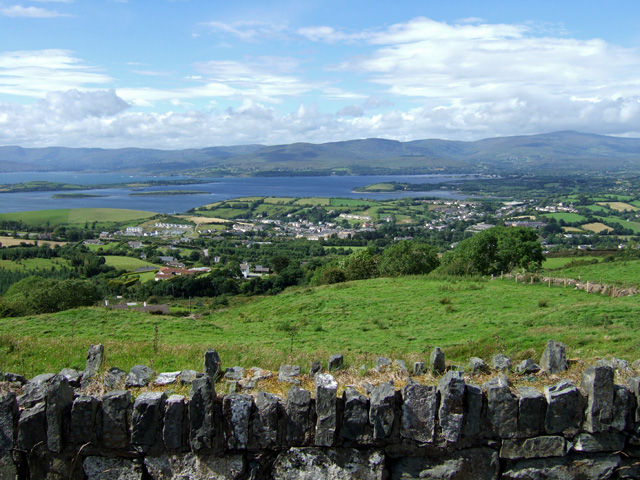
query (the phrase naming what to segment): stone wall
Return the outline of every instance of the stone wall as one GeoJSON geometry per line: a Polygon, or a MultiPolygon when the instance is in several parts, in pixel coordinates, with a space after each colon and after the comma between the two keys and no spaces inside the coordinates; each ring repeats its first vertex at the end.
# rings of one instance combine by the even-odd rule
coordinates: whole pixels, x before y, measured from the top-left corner
{"type": "Polygon", "coordinates": [[[338,385],[330,373],[315,373],[313,392],[292,384],[285,398],[263,392],[252,395],[239,393],[217,394],[223,383],[214,381],[221,376],[220,358],[208,351],[203,374],[192,375],[189,396],[171,395],[150,389],[133,398],[134,389],[111,390],[100,396],[84,395],[98,369],[88,364],[83,382],[66,374],[36,376],[24,385],[21,396],[11,392],[0,395],[0,479],[117,479],[136,480],[159,479],[518,479],[585,479],[640,478],[640,377],[630,379],[626,385],[614,384],[615,367],[604,363],[586,369],[578,386],[564,379],[540,391],[531,387],[513,388],[501,373],[481,386],[466,382],[462,372],[450,370],[440,376],[437,386],[421,385],[411,379],[398,391],[390,381],[372,387],[367,395],[349,386],[338,396],[338,385]]]}

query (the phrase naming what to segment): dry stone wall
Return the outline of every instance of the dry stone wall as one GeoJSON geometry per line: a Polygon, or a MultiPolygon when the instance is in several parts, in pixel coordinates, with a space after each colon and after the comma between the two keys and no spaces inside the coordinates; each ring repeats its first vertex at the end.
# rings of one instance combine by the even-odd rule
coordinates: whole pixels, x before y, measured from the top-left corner
{"type": "MultiPolygon", "coordinates": [[[[98,378],[93,364],[86,369],[93,380],[46,374],[27,381],[20,396],[10,392],[0,395],[0,479],[110,480],[187,479],[419,479],[640,479],[640,377],[630,379],[627,385],[615,384],[614,366],[604,363],[586,369],[578,386],[564,379],[541,392],[531,387],[513,388],[502,372],[481,386],[467,383],[461,371],[448,370],[433,387],[410,380],[400,391],[390,382],[378,384],[366,395],[349,386],[338,396],[338,384],[330,373],[315,372],[313,393],[293,383],[284,399],[264,391],[253,395],[237,393],[218,394],[216,379],[223,373],[219,356],[212,351],[206,353],[204,373],[185,372],[191,383],[189,396],[168,395],[162,391],[147,391],[134,397],[131,390],[112,390],[99,397],[84,394],[80,387],[98,378]]],[[[101,362],[92,348],[90,362],[101,362]]]]}

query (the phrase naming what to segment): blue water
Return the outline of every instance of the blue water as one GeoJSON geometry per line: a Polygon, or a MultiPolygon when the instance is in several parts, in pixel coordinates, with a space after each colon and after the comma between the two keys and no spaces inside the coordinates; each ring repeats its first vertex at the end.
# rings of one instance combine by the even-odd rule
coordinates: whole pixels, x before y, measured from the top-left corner
{"type": "MultiPolygon", "coordinates": [[[[128,188],[72,191],[75,193],[84,193],[106,196],[95,198],[72,198],[52,199],[53,194],[71,192],[36,192],[0,193],[0,213],[52,209],[75,208],[119,208],[150,211],[161,213],[180,213],[196,207],[223,200],[247,196],[302,197],[334,197],[384,199],[428,196],[453,199],[460,199],[465,197],[442,190],[419,192],[362,193],[352,192],[354,188],[381,182],[437,183],[452,180],[464,180],[464,177],[432,175],[396,176],[382,176],[279,177],[219,178],[206,179],[211,183],[164,187],[152,187],[133,190],[128,188]],[[171,190],[201,191],[203,195],[139,196],[130,196],[132,192],[171,190]]],[[[139,180],[178,179],[182,177],[151,177],[110,174],[85,174],[57,172],[53,173],[13,173],[0,175],[0,184],[15,183],[38,180],[43,181],[64,182],[84,185],[129,182],[139,180]]]]}

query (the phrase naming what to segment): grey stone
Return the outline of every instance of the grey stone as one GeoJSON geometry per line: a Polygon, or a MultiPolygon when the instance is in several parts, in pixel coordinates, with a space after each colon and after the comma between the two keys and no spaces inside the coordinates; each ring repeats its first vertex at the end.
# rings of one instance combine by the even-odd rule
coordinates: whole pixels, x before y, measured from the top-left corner
{"type": "Polygon", "coordinates": [[[483,384],[483,388],[486,389],[496,387],[510,387],[511,385],[507,377],[503,372],[499,372],[496,376],[490,379],[483,384]]]}
{"type": "Polygon", "coordinates": [[[560,342],[549,340],[541,358],[540,363],[541,368],[549,374],[553,374],[560,373],[567,370],[568,366],[567,365],[565,349],[565,345],[560,342]]]}
{"type": "Polygon", "coordinates": [[[68,432],[70,420],[71,410],[74,394],[73,389],[69,384],[67,378],[61,375],[57,375],[48,382],[46,388],[46,406],[47,428],[47,444],[50,451],[55,452],[60,452],[63,448],[64,439],[68,437],[68,432]]]}
{"type": "Polygon", "coordinates": [[[344,362],[344,358],[342,354],[335,354],[330,356],[328,364],[328,371],[330,371],[339,370],[343,368],[344,362]]]}
{"type": "Polygon", "coordinates": [[[143,476],[143,470],[141,465],[129,459],[121,458],[115,458],[91,456],[85,458],[83,465],[83,469],[86,476],[87,480],[142,480],[143,476]]]}
{"type": "Polygon", "coordinates": [[[316,420],[315,445],[329,447],[335,445],[337,426],[337,391],[338,385],[333,376],[329,374],[318,373],[315,377],[316,420]]]}
{"type": "Polygon", "coordinates": [[[106,448],[123,449],[128,447],[128,436],[129,428],[128,421],[132,404],[132,397],[129,392],[121,390],[117,390],[106,393],[102,398],[102,426],[103,442],[106,448]]]}
{"type": "Polygon", "coordinates": [[[290,445],[299,446],[309,444],[311,440],[312,423],[312,401],[310,392],[294,384],[288,391],[285,407],[285,420],[286,424],[285,431],[285,441],[290,445]]]}
{"type": "Polygon", "coordinates": [[[609,431],[613,418],[614,394],[614,372],[613,368],[606,366],[592,366],[583,372],[581,383],[582,388],[587,392],[587,404],[585,412],[585,418],[583,426],[584,430],[591,433],[609,431]]]}
{"type": "Polygon", "coordinates": [[[163,392],[144,392],[136,398],[133,409],[131,424],[131,444],[136,450],[144,453],[148,453],[154,451],[154,447],[158,448],[162,443],[162,423],[164,415],[166,396],[163,392]]]}
{"type": "Polygon", "coordinates": [[[80,387],[83,373],[73,369],[69,368],[65,368],[60,371],[59,375],[64,376],[68,381],[71,386],[75,388],[80,387]]]}
{"type": "Polygon", "coordinates": [[[465,384],[464,405],[465,418],[463,423],[462,434],[468,437],[476,437],[483,433],[485,427],[486,417],[486,409],[484,403],[484,394],[480,387],[473,385],[465,384]]]}
{"type": "Polygon", "coordinates": [[[535,388],[523,386],[518,389],[519,396],[518,401],[518,424],[517,431],[519,437],[535,437],[544,433],[544,428],[546,409],[547,405],[545,396],[535,388]]]}
{"type": "Polygon", "coordinates": [[[372,440],[372,431],[369,422],[369,399],[364,395],[359,392],[353,387],[348,386],[343,393],[343,416],[340,434],[342,438],[361,444],[369,444],[372,440]]]}
{"type": "Polygon", "coordinates": [[[80,395],[74,399],[71,410],[71,416],[69,436],[69,442],[78,445],[82,445],[90,443],[96,446],[99,437],[102,437],[102,422],[99,413],[100,401],[92,396],[84,395],[80,395]]]}
{"type": "Polygon", "coordinates": [[[460,371],[448,371],[440,380],[438,384],[438,391],[440,395],[439,420],[443,438],[448,442],[457,442],[459,438],[464,420],[464,401],[465,383],[460,371]]]}
{"type": "Polygon", "coordinates": [[[382,440],[390,436],[392,431],[393,425],[395,418],[395,390],[392,382],[384,382],[374,388],[370,396],[370,405],[369,420],[372,427],[372,432],[374,440],[382,440]]]}
{"type": "Polygon", "coordinates": [[[193,480],[239,480],[245,478],[246,464],[243,455],[231,455],[219,456],[189,453],[174,455],[145,456],[144,463],[147,470],[153,480],[172,480],[176,479],[193,480]]]}
{"type": "Polygon", "coordinates": [[[386,357],[382,357],[378,356],[376,360],[376,369],[380,372],[384,372],[390,369],[391,369],[392,363],[390,359],[386,357]]]}
{"type": "Polygon", "coordinates": [[[402,360],[395,360],[393,366],[394,364],[394,369],[398,372],[404,373],[408,374],[408,369],[405,362],[402,360]]]}
{"type": "Polygon", "coordinates": [[[639,359],[637,360],[636,360],[632,363],[631,368],[636,371],[640,371],[640,359],[639,359]]]}
{"type": "Polygon", "coordinates": [[[632,420],[637,423],[640,423],[640,377],[634,377],[628,379],[627,383],[630,391],[632,395],[632,402],[635,404],[632,409],[632,420]]]}
{"type": "Polygon", "coordinates": [[[252,419],[251,426],[250,448],[254,450],[261,449],[273,449],[279,446],[279,439],[278,435],[279,429],[279,420],[281,408],[279,400],[277,396],[269,393],[262,392],[258,392],[255,398],[255,411],[252,419]]]}
{"type": "Polygon", "coordinates": [[[45,401],[47,384],[56,374],[46,373],[34,377],[25,384],[23,388],[23,394],[17,397],[17,400],[20,407],[30,408],[41,402],[45,401]]]}
{"type": "Polygon", "coordinates": [[[502,354],[497,354],[492,357],[492,369],[502,371],[507,371],[511,370],[512,364],[510,358],[502,354]]]}
{"type": "Polygon", "coordinates": [[[578,389],[570,381],[561,381],[555,385],[550,387],[545,387],[545,396],[547,400],[547,409],[545,419],[545,430],[547,434],[553,434],[565,432],[577,432],[581,425],[584,414],[584,399],[578,389]]]}
{"type": "Polygon", "coordinates": [[[300,366],[282,365],[279,370],[278,379],[281,382],[286,382],[298,385],[301,383],[296,377],[300,376],[301,372],[300,366]]]}
{"type": "Polygon", "coordinates": [[[361,451],[349,448],[337,449],[323,449],[311,447],[313,448],[292,448],[278,456],[273,467],[273,480],[385,480],[385,456],[377,450],[367,450],[361,451]]]}
{"type": "Polygon", "coordinates": [[[232,380],[225,380],[223,384],[222,392],[220,392],[224,395],[225,394],[237,393],[238,391],[239,385],[238,381],[232,380]]]}
{"type": "Polygon", "coordinates": [[[124,383],[126,375],[126,372],[117,367],[111,367],[104,376],[103,381],[103,385],[108,389],[112,390],[117,389],[121,389],[124,387],[124,383]]]}
{"type": "Polygon", "coordinates": [[[185,397],[181,395],[170,395],[165,404],[164,420],[162,430],[162,435],[165,447],[169,450],[173,450],[180,449],[186,445],[188,430],[188,424],[185,417],[186,413],[185,397]]]}
{"type": "Polygon", "coordinates": [[[142,387],[147,386],[155,374],[155,372],[150,367],[143,365],[137,365],[132,367],[125,379],[125,385],[127,388],[136,387],[142,387]]]}
{"type": "Polygon", "coordinates": [[[189,438],[191,449],[196,452],[202,450],[211,449],[213,445],[214,429],[214,404],[216,393],[211,375],[203,377],[193,380],[189,397],[189,409],[188,409],[190,433],[189,438]]]}
{"type": "Polygon", "coordinates": [[[446,368],[445,359],[445,355],[439,347],[435,347],[430,356],[430,370],[433,375],[440,375],[444,373],[446,368]]]}
{"type": "Polygon", "coordinates": [[[571,457],[561,457],[541,459],[534,459],[518,461],[502,473],[501,480],[572,480],[576,479],[593,480],[603,480],[612,479],[621,465],[621,458],[615,454],[605,456],[595,456],[591,458],[581,458],[577,460],[571,457]]]}
{"type": "Polygon", "coordinates": [[[90,345],[87,356],[81,384],[81,388],[86,388],[101,369],[104,361],[104,347],[101,343],[97,345],[90,345]]]}
{"type": "Polygon", "coordinates": [[[10,452],[4,452],[0,451],[0,478],[8,480],[19,480],[18,469],[16,465],[13,460],[12,456],[10,452]]]}
{"type": "Polygon", "coordinates": [[[5,373],[4,376],[4,381],[11,383],[18,383],[22,385],[26,384],[27,380],[26,379],[23,375],[12,373],[5,373]]]}
{"type": "Polygon", "coordinates": [[[242,367],[237,366],[235,367],[227,368],[225,372],[224,377],[225,379],[230,380],[239,381],[243,379],[245,375],[246,370],[242,367]]]}
{"type": "Polygon", "coordinates": [[[214,381],[221,377],[223,372],[222,363],[219,355],[216,350],[209,349],[205,352],[204,359],[203,371],[206,377],[207,376],[213,379],[214,381]]]}
{"type": "Polygon", "coordinates": [[[630,370],[630,365],[628,361],[623,359],[620,359],[614,356],[613,358],[612,356],[612,361],[614,368],[619,370],[626,371],[630,370]]]}
{"type": "Polygon", "coordinates": [[[247,448],[249,441],[249,424],[252,407],[252,396],[241,394],[230,394],[223,397],[223,406],[224,434],[227,448],[231,450],[243,450],[247,448]]]}
{"type": "Polygon", "coordinates": [[[158,375],[155,379],[153,383],[156,386],[161,386],[170,385],[176,383],[181,372],[179,370],[174,372],[163,372],[158,375]]]}
{"type": "Polygon", "coordinates": [[[406,457],[400,459],[391,466],[391,478],[395,480],[416,480],[420,479],[439,480],[495,480],[499,478],[500,464],[497,451],[488,448],[474,448],[457,451],[450,455],[442,458],[424,456],[420,457],[406,457]]]}
{"type": "Polygon", "coordinates": [[[540,371],[542,368],[531,359],[526,359],[521,362],[517,365],[515,369],[516,373],[520,374],[525,375],[536,373],[540,371]]]}
{"type": "Polygon", "coordinates": [[[485,387],[487,394],[487,418],[488,424],[492,431],[500,438],[511,438],[516,436],[517,431],[518,409],[518,400],[511,392],[509,386],[505,385],[504,381],[497,379],[498,381],[485,383],[485,387]]]}
{"type": "Polygon", "coordinates": [[[634,421],[635,399],[631,391],[627,387],[620,385],[614,385],[614,394],[613,417],[611,425],[611,428],[620,432],[628,430],[632,428],[634,421]]]}
{"type": "Polygon", "coordinates": [[[486,373],[489,369],[483,359],[476,357],[472,357],[469,362],[468,367],[469,371],[473,374],[486,373]]]}
{"type": "Polygon", "coordinates": [[[11,450],[15,447],[15,436],[17,427],[18,415],[18,405],[16,399],[15,394],[11,393],[0,394],[0,452],[5,452],[11,450]]]}
{"type": "Polygon", "coordinates": [[[180,384],[185,385],[191,385],[193,381],[194,380],[200,376],[203,376],[203,374],[198,372],[194,370],[186,369],[185,369],[180,372],[179,378],[180,384]]]}
{"type": "Polygon", "coordinates": [[[434,440],[438,402],[437,389],[433,386],[425,386],[414,383],[409,383],[403,388],[402,393],[403,400],[402,409],[402,413],[401,436],[408,439],[423,443],[432,443],[434,440]]]}
{"type": "Polygon", "coordinates": [[[46,406],[44,402],[41,402],[32,407],[23,409],[20,413],[18,423],[18,445],[20,449],[28,451],[32,450],[37,445],[42,444],[46,444],[46,406]]]}
{"type": "Polygon", "coordinates": [[[321,362],[317,361],[313,361],[310,368],[309,373],[309,378],[314,379],[315,375],[322,372],[322,366],[321,362]]]}
{"type": "Polygon", "coordinates": [[[625,436],[618,433],[610,432],[603,433],[594,433],[596,434],[583,433],[579,434],[573,441],[573,448],[575,451],[592,453],[595,452],[615,452],[624,450],[625,444],[625,436]]]}
{"type": "Polygon", "coordinates": [[[413,375],[418,376],[426,374],[426,364],[423,362],[415,362],[413,365],[413,375]]]}
{"type": "Polygon", "coordinates": [[[542,436],[518,440],[505,439],[502,443],[502,447],[500,451],[500,457],[507,459],[527,459],[538,458],[561,457],[565,456],[568,450],[566,440],[560,436],[542,436]]]}

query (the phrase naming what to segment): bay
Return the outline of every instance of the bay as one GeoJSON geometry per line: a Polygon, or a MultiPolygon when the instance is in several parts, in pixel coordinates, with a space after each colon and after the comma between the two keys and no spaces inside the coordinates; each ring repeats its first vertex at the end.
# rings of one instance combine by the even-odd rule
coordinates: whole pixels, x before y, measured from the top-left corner
{"type": "MultiPolygon", "coordinates": [[[[402,182],[432,184],[448,181],[464,181],[465,176],[447,175],[381,175],[375,176],[281,177],[228,177],[203,179],[209,182],[201,184],[175,185],[163,187],[73,190],[73,193],[84,193],[101,197],[69,198],[51,198],[56,194],[70,192],[60,191],[0,193],[0,213],[53,209],[80,208],[117,208],[150,211],[160,213],[181,213],[194,208],[219,201],[248,196],[283,197],[332,197],[382,199],[418,197],[434,197],[450,199],[462,199],[466,197],[448,191],[436,189],[422,192],[395,192],[371,193],[353,192],[354,188],[382,182],[402,182]],[[155,196],[130,196],[133,192],[158,191],[169,191],[173,190],[199,191],[203,194],[155,196]]],[[[0,183],[16,183],[30,181],[42,181],[63,182],[83,185],[117,183],[164,179],[177,180],[182,177],[153,177],[110,174],[84,174],[72,172],[33,173],[4,174],[0,175],[0,183]]]]}

